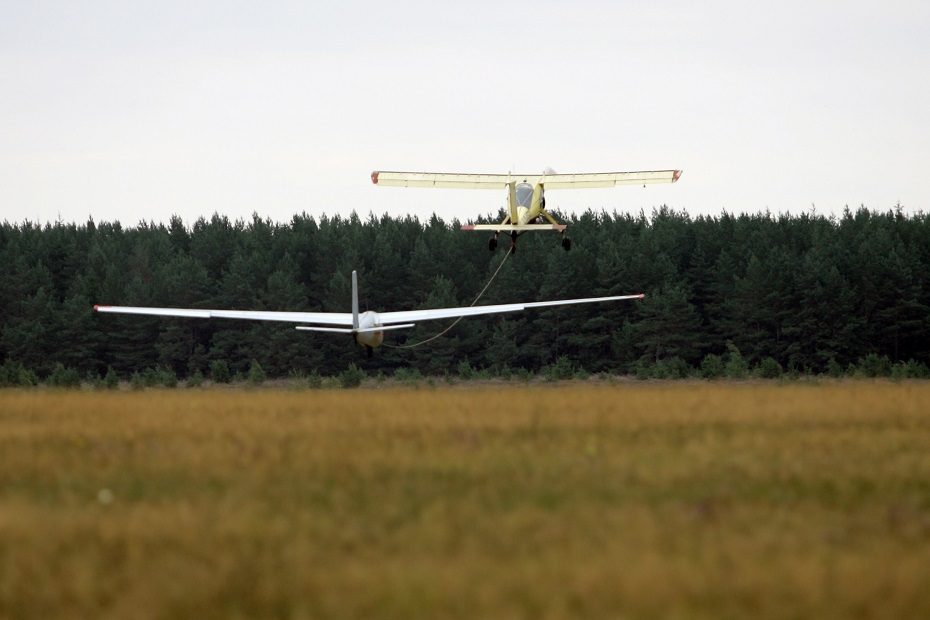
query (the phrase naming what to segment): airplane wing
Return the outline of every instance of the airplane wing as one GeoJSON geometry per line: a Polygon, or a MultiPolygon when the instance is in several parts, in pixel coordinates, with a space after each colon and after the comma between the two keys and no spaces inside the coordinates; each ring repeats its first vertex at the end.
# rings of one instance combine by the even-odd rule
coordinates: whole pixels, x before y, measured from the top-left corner
{"type": "Polygon", "coordinates": [[[681,170],[660,170],[653,171],[562,174],[545,175],[444,173],[375,171],[371,173],[372,182],[377,185],[407,187],[423,187],[473,189],[498,189],[506,187],[511,182],[526,182],[532,184],[543,183],[546,189],[590,188],[613,187],[617,185],[633,185],[642,184],[675,183],[681,175],[681,170]]]}
{"type": "Polygon", "coordinates": [[[383,324],[410,322],[501,313],[517,312],[529,309],[554,306],[638,299],[643,299],[643,294],[562,300],[511,304],[418,310],[379,313],[379,318],[383,324]]]}
{"type": "Polygon", "coordinates": [[[493,231],[497,232],[504,231],[519,231],[542,230],[547,230],[564,231],[568,225],[558,224],[524,224],[520,225],[502,224],[476,224],[474,225],[463,225],[460,230],[467,231],[493,231]]]}
{"type": "Polygon", "coordinates": [[[296,312],[254,311],[201,309],[114,306],[94,305],[94,312],[175,317],[206,318],[217,318],[305,323],[352,327],[353,323],[352,313],[296,312]]]}

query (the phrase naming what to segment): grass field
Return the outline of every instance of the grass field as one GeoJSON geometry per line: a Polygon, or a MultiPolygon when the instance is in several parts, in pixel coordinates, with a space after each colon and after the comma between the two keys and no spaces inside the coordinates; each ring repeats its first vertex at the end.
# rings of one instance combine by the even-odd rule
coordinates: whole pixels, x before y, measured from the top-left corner
{"type": "Polygon", "coordinates": [[[845,382],[825,384],[641,384],[562,387],[337,391],[211,390],[120,392],[0,391],[0,618],[544,618],[577,617],[651,618],[930,618],[930,383],[845,382]]]}

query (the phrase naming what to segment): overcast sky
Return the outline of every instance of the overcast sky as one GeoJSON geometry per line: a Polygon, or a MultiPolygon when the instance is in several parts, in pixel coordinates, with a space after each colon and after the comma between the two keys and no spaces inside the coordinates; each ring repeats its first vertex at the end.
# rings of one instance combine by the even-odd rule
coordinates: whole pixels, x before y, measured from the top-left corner
{"type": "Polygon", "coordinates": [[[536,173],[549,166],[560,173],[679,168],[685,172],[676,185],[550,192],[549,204],[575,213],[589,208],[636,212],[663,204],[695,214],[750,211],[838,213],[845,205],[887,209],[900,202],[907,212],[930,210],[930,1],[828,2],[783,0],[766,4],[730,1],[568,2],[172,2],[57,2],[0,0],[0,220],[119,220],[127,224],[179,215],[187,222],[218,212],[236,218],[258,214],[283,222],[302,211],[312,214],[384,213],[467,218],[496,211],[504,203],[504,192],[379,188],[369,182],[372,169],[536,173]]]}

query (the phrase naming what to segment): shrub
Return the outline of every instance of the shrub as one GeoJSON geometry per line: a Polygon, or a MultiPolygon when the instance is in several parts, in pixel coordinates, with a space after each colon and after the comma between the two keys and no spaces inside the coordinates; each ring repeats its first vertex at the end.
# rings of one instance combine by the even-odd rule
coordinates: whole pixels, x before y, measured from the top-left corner
{"type": "Polygon", "coordinates": [[[661,360],[653,368],[653,373],[656,378],[675,379],[680,379],[687,378],[691,373],[691,369],[690,365],[678,356],[674,356],[670,358],[661,360]]]}
{"type": "Polygon", "coordinates": [[[759,377],[769,379],[779,378],[783,372],[781,365],[772,357],[765,357],[760,363],[757,368],[757,373],[759,377]]]}
{"type": "Polygon", "coordinates": [[[47,379],[47,383],[51,386],[58,387],[75,387],[80,385],[81,381],[79,373],[75,370],[64,366],[60,363],[56,363],[52,372],[47,379]]]}
{"type": "Polygon", "coordinates": [[[721,357],[712,353],[705,356],[700,365],[700,374],[702,378],[709,379],[719,378],[724,375],[725,369],[723,361],[721,357]]]}
{"type": "Polygon", "coordinates": [[[38,384],[38,379],[34,372],[26,368],[19,362],[15,362],[8,359],[4,363],[0,368],[0,387],[24,387],[33,386],[38,384]]]}
{"type": "Polygon", "coordinates": [[[635,364],[633,369],[635,377],[640,380],[646,380],[652,378],[662,378],[657,376],[656,368],[645,358],[637,361],[635,364]]]}
{"type": "Polygon", "coordinates": [[[928,368],[926,364],[911,359],[905,364],[907,371],[907,378],[926,378],[930,377],[930,368],[928,368]]]}
{"type": "Polygon", "coordinates": [[[164,387],[173,388],[177,387],[178,381],[176,374],[171,368],[158,366],[156,368],[154,373],[156,384],[164,387]]]}
{"type": "Polygon", "coordinates": [[[898,362],[891,367],[890,375],[893,380],[897,381],[908,378],[907,365],[903,362],[898,362]]]}
{"type": "Polygon", "coordinates": [[[365,372],[352,363],[341,373],[339,378],[341,386],[344,388],[355,388],[360,386],[362,381],[365,377],[365,372]]]}
{"type": "Polygon", "coordinates": [[[891,362],[887,356],[871,353],[860,359],[857,368],[858,372],[867,377],[881,377],[888,376],[891,372],[891,362]]]}
{"type": "Polygon", "coordinates": [[[400,367],[394,370],[394,378],[398,381],[409,383],[418,381],[422,379],[422,375],[418,368],[400,367]]]}
{"type": "Polygon", "coordinates": [[[160,380],[158,372],[156,368],[146,368],[141,374],[142,382],[145,387],[153,387],[159,384],[160,380]]]}
{"type": "Polygon", "coordinates": [[[198,387],[202,385],[204,381],[204,377],[200,370],[195,370],[188,378],[186,382],[187,387],[193,388],[198,387]]]}
{"type": "Polygon", "coordinates": [[[463,359],[457,366],[457,373],[462,379],[467,380],[474,379],[476,374],[474,369],[470,363],[467,359],[463,359]]]}
{"type": "Polygon", "coordinates": [[[742,356],[738,348],[732,342],[727,341],[727,360],[724,369],[725,373],[728,378],[739,379],[745,378],[748,374],[749,368],[747,363],[742,356]]]}
{"type": "Polygon", "coordinates": [[[248,380],[251,385],[260,385],[265,381],[266,375],[258,361],[253,359],[251,361],[248,373],[248,380]]]}
{"type": "Polygon", "coordinates": [[[137,372],[133,372],[130,379],[130,385],[133,390],[142,390],[145,386],[145,382],[143,376],[137,372]]]}
{"type": "Polygon", "coordinates": [[[321,377],[318,372],[314,371],[308,375],[306,379],[307,385],[310,389],[320,389],[323,385],[323,381],[321,377]]]}
{"type": "Polygon", "coordinates": [[[210,376],[214,383],[229,383],[231,378],[230,368],[225,360],[215,360],[210,363],[210,376]]]}
{"type": "Polygon", "coordinates": [[[103,384],[106,389],[116,389],[119,384],[119,377],[112,367],[108,367],[107,371],[103,379],[103,384]]]}
{"type": "Polygon", "coordinates": [[[568,357],[563,355],[558,357],[555,362],[545,367],[543,370],[544,375],[548,381],[554,381],[571,379],[575,372],[574,365],[568,357]]]}
{"type": "Polygon", "coordinates": [[[841,364],[838,363],[835,359],[831,357],[827,363],[826,372],[827,375],[834,378],[839,378],[844,376],[845,372],[841,364]]]}

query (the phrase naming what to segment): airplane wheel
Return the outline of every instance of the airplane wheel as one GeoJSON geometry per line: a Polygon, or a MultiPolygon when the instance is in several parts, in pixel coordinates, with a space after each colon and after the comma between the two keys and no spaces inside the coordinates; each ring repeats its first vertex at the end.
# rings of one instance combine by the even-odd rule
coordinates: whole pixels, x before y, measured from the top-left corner
{"type": "Polygon", "coordinates": [[[566,237],[562,239],[562,246],[565,251],[569,251],[571,248],[571,239],[567,237],[566,237]]]}
{"type": "Polygon", "coordinates": [[[497,246],[497,241],[496,237],[491,237],[488,242],[488,247],[489,251],[494,252],[497,246]]]}

